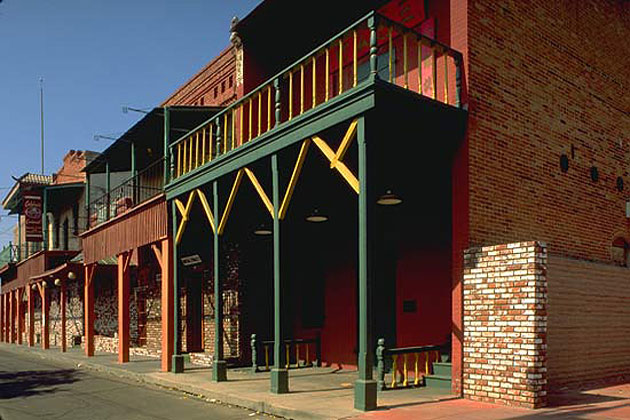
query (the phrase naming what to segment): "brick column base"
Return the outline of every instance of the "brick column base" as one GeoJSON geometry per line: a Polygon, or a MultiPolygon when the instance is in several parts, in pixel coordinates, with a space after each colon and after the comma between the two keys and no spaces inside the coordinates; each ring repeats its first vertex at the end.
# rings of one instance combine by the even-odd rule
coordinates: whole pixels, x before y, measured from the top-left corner
{"type": "Polygon", "coordinates": [[[546,275],[547,257],[546,245],[539,242],[524,242],[468,249],[465,253],[463,310],[464,316],[463,373],[463,396],[468,399],[538,409],[546,404],[547,384],[546,359],[547,341],[546,337],[547,325],[547,279],[546,275]]]}

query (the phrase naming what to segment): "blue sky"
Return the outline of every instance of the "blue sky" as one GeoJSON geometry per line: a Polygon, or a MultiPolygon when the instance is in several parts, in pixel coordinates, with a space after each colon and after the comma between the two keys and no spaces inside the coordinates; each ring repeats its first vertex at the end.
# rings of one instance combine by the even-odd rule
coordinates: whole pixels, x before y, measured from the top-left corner
{"type": "MultiPolygon", "coordinates": [[[[94,135],[117,135],[127,130],[141,115],[133,113],[122,114],[122,105],[147,109],[158,104],[228,45],[230,20],[234,16],[243,17],[258,4],[257,0],[0,0],[0,197],[4,197],[13,183],[11,176],[40,171],[39,78],[44,78],[45,136],[45,167],[47,174],[57,170],[66,151],[74,149],[102,151],[111,141],[94,141],[94,135]]],[[[0,221],[0,246],[11,240],[10,230],[16,219],[3,217],[0,221]]]]}

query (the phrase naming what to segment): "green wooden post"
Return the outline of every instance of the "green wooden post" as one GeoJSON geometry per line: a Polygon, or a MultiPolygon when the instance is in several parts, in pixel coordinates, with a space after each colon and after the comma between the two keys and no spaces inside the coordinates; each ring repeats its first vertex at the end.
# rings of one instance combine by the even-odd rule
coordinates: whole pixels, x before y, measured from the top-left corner
{"type": "Polygon", "coordinates": [[[461,103],[462,83],[462,71],[463,59],[461,54],[456,54],[454,57],[454,61],[456,70],[455,75],[455,82],[456,86],[455,93],[455,106],[461,109],[462,105],[461,103]]]}
{"type": "Polygon", "coordinates": [[[179,266],[177,245],[174,238],[176,237],[177,229],[177,209],[174,199],[171,203],[172,211],[173,262],[173,301],[174,306],[173,311],[173,320],[174,324],[173,333],[173,348],[172,365],[171,369],[172,373],[182,373],[184,370],[184,359],[181,353],[180,331],[181,327],[180,322],[180,290],[178,282],[179,266]]]}
{"type": "Polygon", "coordinates": [[[48,225],[47,218],[47,190],[45,186],[43,189],[43,198],[42,221],[42,228],[43,244],[43,248],[45,251],[48,247],[47,248],[48,241],[48,237],[47,232],[48,234],[47,223],[48,225]]]}
{"type": "Polygon", "coordinates": [[[21,213],[18,213],[18,239],[17,258],[17,262],[21,261],[23,244],[22,243],[22,228],[21,217],[22,217],[21,213]]]}
{"type": "Polygon", "coordinates": [[[130,146],[130,150],[131,168],[130,168],[132,180],[131,184],[132,186],[132,197],[133,205],[137,204],[137,193],[136,195],[137,180],[135,179],[137,170],[136,169],[136,153],[135,142],[131,141],[130,146]]]}
{"type": "Polygon", "coordinates": [[[281,99],[280,80],[279,78],[275,78],[273,84],[275,92],[275,127],[279,126],[281,118],[281,99]]]}
{"type": "Polygon", "coordinates": [[[171,153],[170,146],[170,107],[164,107],[164,137],[163,141],[164,155],[164,166],[163,181],[163,185],[167,185],[171,181],[174,168],[174,157],[171,153]]]}
{"type": "Polygon", "coordinates": [[[373,379],[373,368],[372,353],[370,349],[371,336],[370,285],[372,274],[370,268],[369,241],[369,215],[370,193],[368,181],[368,154],[366,136],[366,125],[365,116],[361,116],[358,120],[357,134],[358,146],[359,180],[360,188],[358,201],[359,237],[358,243],[359,265],[358,269],[359,297],[358,301],[359,309],[359,348],[358,363],[359,377],[355,383],[354,405],[356,409],[365,411],[375,409],[377,405],[377,383],[373,379]]]}
{"type": "Polygon", "coordinates": [[[274,278],[274,359],[273,368],[271,372],[271,392],[278,394],[289,393],[288,375],[288,371],[285,367],[284,352],[282,348],[284,336],[282,325],[282,303],[281,264],[280,241],[281,237],[280,222],[278,215],[280,203],[278,163],[277,154],[272,154],[271,159],[273,198],[273,256],[274,278]]]}
{"type": "Polygon", "coordinates": [[[378,71],[378,55],[377,32],[377,26],[376,17],[372,15],[368,20],[367,24],[370,31],[370,79],[374,80],[379,78],[378,71]]]}
{"type": "MultiPolygon", "coordinates": [[[[223,304],[222,287],[220,267],[220,239],[217,225],[214,230],[214,240],[213,255],[214,262],[214,291],[215,299],[214,308],[215,316],[214,323],[215,325],[214,338],[213,381],[218,382],[227,381],[227,367],[224,359],[223,338],[223,304]]],[[[220,221],[218,187],[218,180],[213,181],[213,205],[214,221],[220,221]]]]}

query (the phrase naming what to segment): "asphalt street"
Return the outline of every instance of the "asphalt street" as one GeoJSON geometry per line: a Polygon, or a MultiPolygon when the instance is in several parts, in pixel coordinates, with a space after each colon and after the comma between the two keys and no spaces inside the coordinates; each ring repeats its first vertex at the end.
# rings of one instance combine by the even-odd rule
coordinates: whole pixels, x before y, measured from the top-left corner
{"type": "Polygon", "coordinates": [[[33,355],[18,355],[0,350],[0,420],[47,419],[114,419],[118,420],[127,419],[192,419],[260,419],[264,416],[245,409],[209,402],[187,395],[83,369],[77,369],[58,365],[33,355]]]}

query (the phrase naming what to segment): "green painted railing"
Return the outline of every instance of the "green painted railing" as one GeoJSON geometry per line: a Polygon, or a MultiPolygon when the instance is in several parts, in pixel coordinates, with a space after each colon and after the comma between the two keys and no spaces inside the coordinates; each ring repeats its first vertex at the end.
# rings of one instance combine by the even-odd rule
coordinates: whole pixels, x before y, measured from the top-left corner
{"type": "MultiPolygon", "coordinates": [[[[321,339],[319,335],[311,339],[290,339],[284,340],[285,362],[285,368],[289,369],[292,368],[298,369],[304,367],[321,366],[321,339]]],[[[269,371],[274,359],[273,348],[274,340],[258,341],[256,334],[251,334],[252,373],[263,371],[269,371]],[[264,358],[264,365],[259,363],[259,355],[264,358]],[[262,349],[263,354],[259,353],[262,349]]]]}
{"type": "Polygon", "coordinates": [[[174,180],[251,141],[326,103],[365,82],[377,77],[388,82],[455,107],[461,107],[462,76],[462,54],[449,47],[372,11],[220,112],[170,145],[170,179],[174,180]]]}

